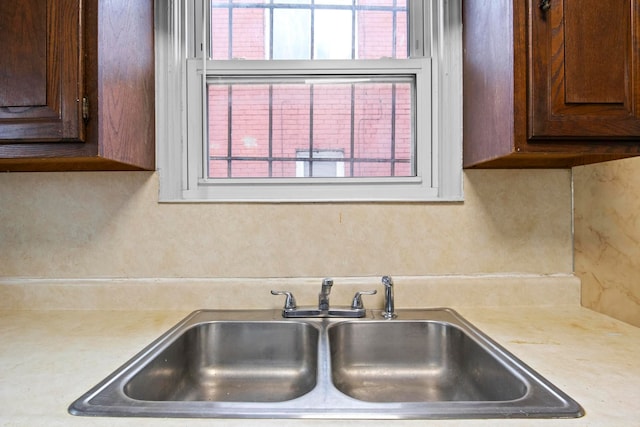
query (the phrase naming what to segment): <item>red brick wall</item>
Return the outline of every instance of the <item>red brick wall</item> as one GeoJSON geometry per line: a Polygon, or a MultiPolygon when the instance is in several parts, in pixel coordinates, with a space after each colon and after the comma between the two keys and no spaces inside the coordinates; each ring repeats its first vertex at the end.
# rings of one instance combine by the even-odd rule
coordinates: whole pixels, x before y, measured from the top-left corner
{"type": "MultiPolygon", "coordinates": [[[[297,150],[309,151],[311,139],[314,150],[343,151],[345,160],[345,176],[352,175],[348,160],[352,157],[362,159],[411,159],[411,105],[409,84],[395,84],[395,135],[392,136],[392,85],[387,83],[357,83],[353,91],[354,105],[352,118],[352,87],[347,84],[317,84],[312,86],[298,82],[294,84],[267,84],[233,85],[230,92],[228,85],[209,85],[209,155],[222,157],[283,158],[295,159],[297,150]],[[269,130],[271,100],[271,133],[269,130]],[[229,154],[229,136],[232,148],[229,154]],[[392,153],[392,140],[396,151],[392,153]]],[[[361,11],[358,16],[357,36],[359,58],[391,57],[393,53],[392,16],[389,12],[361,11]]],[[[233,58],[265,59],[265,12],[260,9],[235,9],[233,13],[234,31],[243,36],[232,37],[233,58]]],[[[231,176],[236,177],[289,177],[295,176],[295,161],[273,161],[269,173],[269,162],[262,160],[233,160],[231,176]]],[[[229,58],[228,10],[215,8],[212,48],[213,58],[229,58]]],[[[354,163],[352,176],[388,176],[392,174],[391,163],[354,163]]],[[[406,14],[398,14],[396,44],[399,57],[406,57],[406,14]]],[[[227,177],[228,160],[210,160],[210,177],[227,177]]],[[[405,176],[412,174],[410,163],[396,163],[394,175],[405,176]]],[[[367,0],[367,4],[392,4],[392,0],[367,0]]]]}

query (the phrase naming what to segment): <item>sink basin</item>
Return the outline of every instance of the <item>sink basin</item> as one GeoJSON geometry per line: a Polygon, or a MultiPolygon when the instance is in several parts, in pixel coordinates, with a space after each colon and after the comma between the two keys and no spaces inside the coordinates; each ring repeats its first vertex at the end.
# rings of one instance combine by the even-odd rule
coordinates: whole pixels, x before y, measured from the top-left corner
{"type": "Polygon", "coordinates": [[[379,322],[342,323],[333,326],[329,331],[333,383],[340,391],[356,399],[373,402],[506,401],[513,401],[524,397],[528,388],[524,379],[505,366],[459,328],[450,324],[429,321],[379,322]]]}
{"type": "Polygon", "coordinates": [[[255,310],[237,311],[201,310],[191,314],[74,402],[68,407],[72,415],[110,416],[250,418],[400,419],[578,417],[584,414],[580,405],[485,335],[454,311],[447,309],[398,310],[396,319],[385,320],[381,311],[367,310],[365,317],[357,319],[323,318],[282,319],[280,310],[255,310]]]}
{"type": "Polygon", "coordinates": [[[168,346],[160,352],[124,385],[124,394],[133,399],[147,401],[223,401],[272,402],[290,400],[309,392],[316,384],[318,330],[305,323],[266,322],[222,322],[218,321],[196,325],[187,330],[168,346]]]}

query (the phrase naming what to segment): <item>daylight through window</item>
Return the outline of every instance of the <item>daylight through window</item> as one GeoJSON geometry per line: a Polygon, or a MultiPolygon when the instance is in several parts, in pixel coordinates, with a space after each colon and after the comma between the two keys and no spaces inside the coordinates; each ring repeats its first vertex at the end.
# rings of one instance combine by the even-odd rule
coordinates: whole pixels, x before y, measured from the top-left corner
{"type": "MultiPolygon", "coordinates": [[[[325,168],[324,163],[335,163],[335,159],[316,156],[318,152],[334,151],[344,153],[346,165],[344,177],[376,177],[415,176],[415,145],[412,120],[415,101],[415,79],[410,76],[366,76],[288,77],[276,79],[272,76],[208,79],[208,153],[207,174],[209,178],[284,178],[300,176],[296,173],[297,155],[302,150],[310,154],[308,163],[311,174],[302,176],[317,177],[313,170],[325,168]]],[[[398,0],[347,0],[249,1],[211,0],[211,58],[215,60],[344,60],[392,58],[407,58],[407,2],[398,0]]]]}

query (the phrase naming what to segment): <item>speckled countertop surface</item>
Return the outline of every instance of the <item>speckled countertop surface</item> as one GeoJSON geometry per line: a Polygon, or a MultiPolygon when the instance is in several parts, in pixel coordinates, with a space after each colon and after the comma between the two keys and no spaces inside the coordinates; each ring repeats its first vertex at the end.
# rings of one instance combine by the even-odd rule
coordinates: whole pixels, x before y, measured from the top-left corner
{"type": "MultiPolygon", "coordinates": [[[[24,311],[0,311],[0,425],[5,426],[148,426],[178,426],[191,425],[228,426],[321,426],[336,425],[336,420],[224,420],[73,417],[66,412],[70,403],[187,315],[187,311],[24,311]]],[[[575,399],[585,408],[587,416],[577,419],[545,420],[499,420],[363,421],[343,420],[338,425],[379,426],[457,426],[640,426],[640,417],[637,412],[640,395],[640,329],[583,308],[572,306],[528,307],[457,307],[458,312],[575,399]]]]}

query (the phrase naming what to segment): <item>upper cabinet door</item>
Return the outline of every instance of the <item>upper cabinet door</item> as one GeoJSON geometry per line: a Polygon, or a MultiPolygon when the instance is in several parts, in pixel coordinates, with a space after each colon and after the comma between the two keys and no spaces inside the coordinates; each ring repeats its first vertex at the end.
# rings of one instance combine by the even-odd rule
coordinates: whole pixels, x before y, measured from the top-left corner
{"type": "Polygon", "coordinates": [[[0,142],[59,141],[84,141],[84,132],[82,120],[82,98],[83,88],[81,52],[81,0],[0,0],[0,142]]]}
{"type": "Polygon", "coordinates": [[[528,133],[530,139],[591,137],[622,138],[640,136],[640,68],[637,60],[640,46],[640,32],[638,26],[639,0],[529,0],[529,67],[532,72],[530,76],[529,106],[530,116],[528,133]]]}

